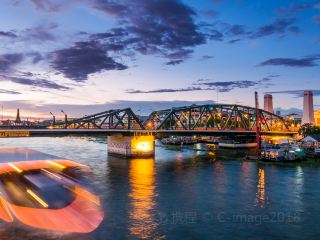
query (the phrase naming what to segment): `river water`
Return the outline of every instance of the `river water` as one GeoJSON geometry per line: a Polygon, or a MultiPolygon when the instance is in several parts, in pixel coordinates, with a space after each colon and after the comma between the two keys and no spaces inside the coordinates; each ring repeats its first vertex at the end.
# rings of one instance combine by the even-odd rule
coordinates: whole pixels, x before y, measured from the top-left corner
{"type": "Polygon", "coordinates": [[[45,239],[74,240],[143,239],[282,239],[319,239],[320,231],[320,168],[293,166],[277,166],[230,159],[222,160],[214,153],[210,153],[209,157],[204,157],[190,148],[176,149],[157,145],[155,159],[125,159],[107,156],[107,144],[105,138],[93,137],[52,137],[1,139],[0,147],[27,147],[60,157],[64,157],[90,166],[94,174],[94,182],[98,189],[98,193],[102,201],[105,217],[101,225],[92,234],[65,234],[42,231],[25,227],[20,224],[0,223],[0,240],[45,239]]]}

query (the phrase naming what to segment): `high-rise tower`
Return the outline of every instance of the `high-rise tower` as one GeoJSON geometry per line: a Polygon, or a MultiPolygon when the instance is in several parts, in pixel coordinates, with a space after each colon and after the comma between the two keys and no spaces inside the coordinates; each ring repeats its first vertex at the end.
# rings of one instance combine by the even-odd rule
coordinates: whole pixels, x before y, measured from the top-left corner
{"type": "Polygon", "coordinates": [[[20,115],[20,111],[21,110],[17,109],[17,114],[15,123],[16,122],[17,123],[21,123],[20,115]]]}
{"type": "Polygon", "coordinates": [[[271,94],[265,94],[264,97],[264,110],[272,113],[273,111],[273,98],[271,94]]]}
{"type": "Polygon", "coordinates": [[[311,91],[304,91],[303,108],[303,113],[302,124],[304,124],[308,123],[313,124],[315,123],[314,116],[313,98],[313,92],[311,91]]]}

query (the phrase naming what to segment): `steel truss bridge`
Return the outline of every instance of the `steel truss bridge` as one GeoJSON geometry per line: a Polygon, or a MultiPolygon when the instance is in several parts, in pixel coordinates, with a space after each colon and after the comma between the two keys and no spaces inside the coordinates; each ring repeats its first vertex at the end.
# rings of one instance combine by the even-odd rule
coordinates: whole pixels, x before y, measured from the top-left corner
{"type": "Polygon", "coordinates": [[[90,129],[90,128],[99,129],[124,129],[131,130],[135,129],[142,130],[145,128],[139,119],[131,109],[130,107],[125,109],[121,109],[111,110],[91,115],[85,116],[81,118],[71,120],[64,123],[60,123],[53,126],[54,128],[79,129],[85,128],[90,129]]]}
{"type": "Polygon", "coordinates": [[[111,110],[70,120],[63,123],[56,124],[53,128],[61,131],[65,131],[73,129],[79,132],[83,131],[110,132],[122,132],[122,133],[135,131],[159,133],[185,134],[183,133],[204,135],[206,133],[217,133],[221,132],[240,133],[253,133],[258,123],[262,133],[290,133],[287,122],[282,117],[263,110],[241,105],[221,104],[216,104],[212,105],[194,105],[163,110],[153,111],[143,123],[136,114],[129,108],[111,110]]]}

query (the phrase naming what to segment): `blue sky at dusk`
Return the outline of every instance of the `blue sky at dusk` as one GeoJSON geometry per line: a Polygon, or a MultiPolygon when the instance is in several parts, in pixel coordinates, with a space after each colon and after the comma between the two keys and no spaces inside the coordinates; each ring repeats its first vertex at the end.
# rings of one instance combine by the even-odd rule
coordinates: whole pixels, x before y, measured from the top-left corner
{"type": "Polygon", "coordinates": [[[254,90],[259,92],[261,106],[264,92],[273,93],[275,107],[285,109],[302,107],[302,90],[313,90],[316,109],[320,106],[320,1],[299,1],[191,0],[187,1],[171,0],[121,0],[117,1],[105,0],[3,0],[0,4],[0,99],[7,115],[12,115],[18,106],[27,116],[47,116],[49,111],[58,112],[63,109],[74,117],[118,107],[132,107],[143,115],[152,110],[174,106],[217,102],[224,103],[233,103],[252,106],[254,102],[254,90]]]}

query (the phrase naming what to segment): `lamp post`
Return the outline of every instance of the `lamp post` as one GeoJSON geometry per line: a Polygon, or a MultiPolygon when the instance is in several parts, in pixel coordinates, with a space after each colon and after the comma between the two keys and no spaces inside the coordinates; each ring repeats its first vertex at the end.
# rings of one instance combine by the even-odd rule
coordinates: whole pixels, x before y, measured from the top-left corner
{"type": "Polygon", "coordinates": [[[52,115],[53,119],[52,125],[54,128],[55,124],[55,115],[51,112],[49,113],[52,115]]]}
{"type": "Polygon", "coordinates": [[[62,110],[60,111],[64,114],[65,128],[67,128],[67,114],[62,110]]]}

